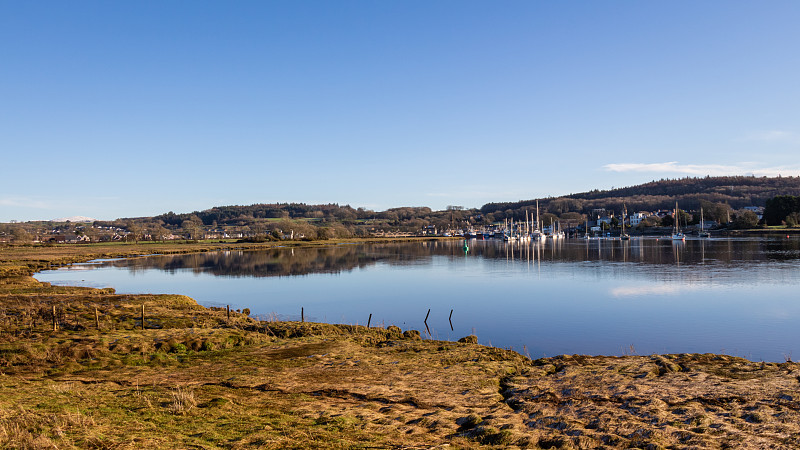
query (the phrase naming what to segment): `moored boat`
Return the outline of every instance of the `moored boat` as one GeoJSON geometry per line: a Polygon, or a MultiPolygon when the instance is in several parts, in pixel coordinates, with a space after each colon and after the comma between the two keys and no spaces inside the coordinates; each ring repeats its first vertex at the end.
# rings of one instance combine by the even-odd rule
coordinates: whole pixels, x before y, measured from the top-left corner
{"type": "Polygon", "coordinates": [[[676,201],[674,213],[674,226],[673,233],[671,237],[672,241],[685,241],[685,236],[680,230],[679,218],[678,213],[678,205],[676,201]]]}

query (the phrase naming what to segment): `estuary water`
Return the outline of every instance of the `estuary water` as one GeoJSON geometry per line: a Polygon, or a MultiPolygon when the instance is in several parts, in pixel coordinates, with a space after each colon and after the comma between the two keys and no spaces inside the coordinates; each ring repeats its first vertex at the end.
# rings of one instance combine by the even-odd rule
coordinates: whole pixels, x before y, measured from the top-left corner
{"type": "Polygon", "coordinates": [[[466,251],[462,241],[434,241],[382,244],[352,244],[310,248],[282,248],[254,251],[225,251],[187,255],[150,256],[120,260],[95,261],[37,274],[36,279],[57,284],[115,288],[118,293],[172,293],[189,295],[204,305],[251,309],[251,315],[282,320],[300,320],[301,307],[307,321],[366,325],[371,313],[371,326],[397,325],[404,329],[419,329],[424,336],[450,341],[474,333],[482,344],[512,349],[535,358],[563,354],[615,355],[665,353],[719,353],[778,363],[800,354],[800,240],[783,238],[712,238],[674,242],[668,239],[637,238],[627,241],[566,239],[539,243],[508,243],[492,240],[470,240],[466,251]]]}

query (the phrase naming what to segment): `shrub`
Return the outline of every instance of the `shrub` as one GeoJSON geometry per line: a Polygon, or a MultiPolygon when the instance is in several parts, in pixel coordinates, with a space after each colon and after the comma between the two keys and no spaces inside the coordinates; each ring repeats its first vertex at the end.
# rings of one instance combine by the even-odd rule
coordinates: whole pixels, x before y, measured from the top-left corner
{"type": "Polygon", "coordinates": [[[187,346],[182,343],[175,343],[170,349],[172,353],[185,353],[187,350],[187,346]]]}

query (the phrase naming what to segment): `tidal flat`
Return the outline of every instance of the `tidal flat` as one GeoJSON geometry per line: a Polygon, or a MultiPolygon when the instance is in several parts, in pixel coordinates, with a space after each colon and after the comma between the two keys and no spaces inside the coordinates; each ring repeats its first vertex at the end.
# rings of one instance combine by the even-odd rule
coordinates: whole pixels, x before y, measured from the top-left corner
{"type": "MultiPolygon", "coordinates": [[[[78,260],[172,251],[168,248],[101,248],[75,250],[67,247],[37,248],[0,248],[0,265],[7,268],[0,287],[0,448],[488,448],[790,448],[800,446],[800,364],[755,362],[733,356],[708,354],[601,356],[564,355],[536,360],[510,350],[479,345],[469,336],[463,342],[423,340],[415,330],[301,322],[258,321],[245,312],[202,307],[189,297],[178,295],[119,295],[111,289],[53,286],[30,278],[31,271],[78,260]]],[[[173,251],[194,251],[192,244],[173,251]]]]}

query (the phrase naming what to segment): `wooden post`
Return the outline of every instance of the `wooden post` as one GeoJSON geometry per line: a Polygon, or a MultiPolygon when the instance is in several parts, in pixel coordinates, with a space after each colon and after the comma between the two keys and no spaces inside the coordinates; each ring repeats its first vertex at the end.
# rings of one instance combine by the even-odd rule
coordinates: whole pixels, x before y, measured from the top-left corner
{"type": "Polygon", "coordinates": [[[141,329],[144,330],[145,328],[145,308],[144,304],[142,304],[141,311],[141,329]]]}
{"type": "Polygon", "coordinates": [[[304,309],[305,308],[301,307],[301,322],[304,322],[304,309]]]}
{"type": "Polygon", "coordinates": [[[99,313],[97,308],[95,308],[95,317],[96,327],[99,331],[100,327],[99,318],[99,313]]]}
{"type": "Polygon", "coordinates": [[[370,325],[372,314],[370,314],[368,319],[367,328],[371,327],[370,326],[370,325]]]}
{"type": "Polygon", "coordinates": [[[227,316],[227,320],[230,321],[230,305],[226,305],[227,316]]]}
{"type": "Polygon", "coordinates": [[[428,326],[427,321],[430,313],[430,309],[429,308],[424,321],[425,326],[429,337],[432,337],[432,335],[428,326]]]}
{"type": "Polygon", "coordinates": [[[53,330],[54,332],[58,330],[57,320],[56,311],[56,307],[57,306],[53,305],[53,312],[52,310],[53,318],[53,330]]]}

